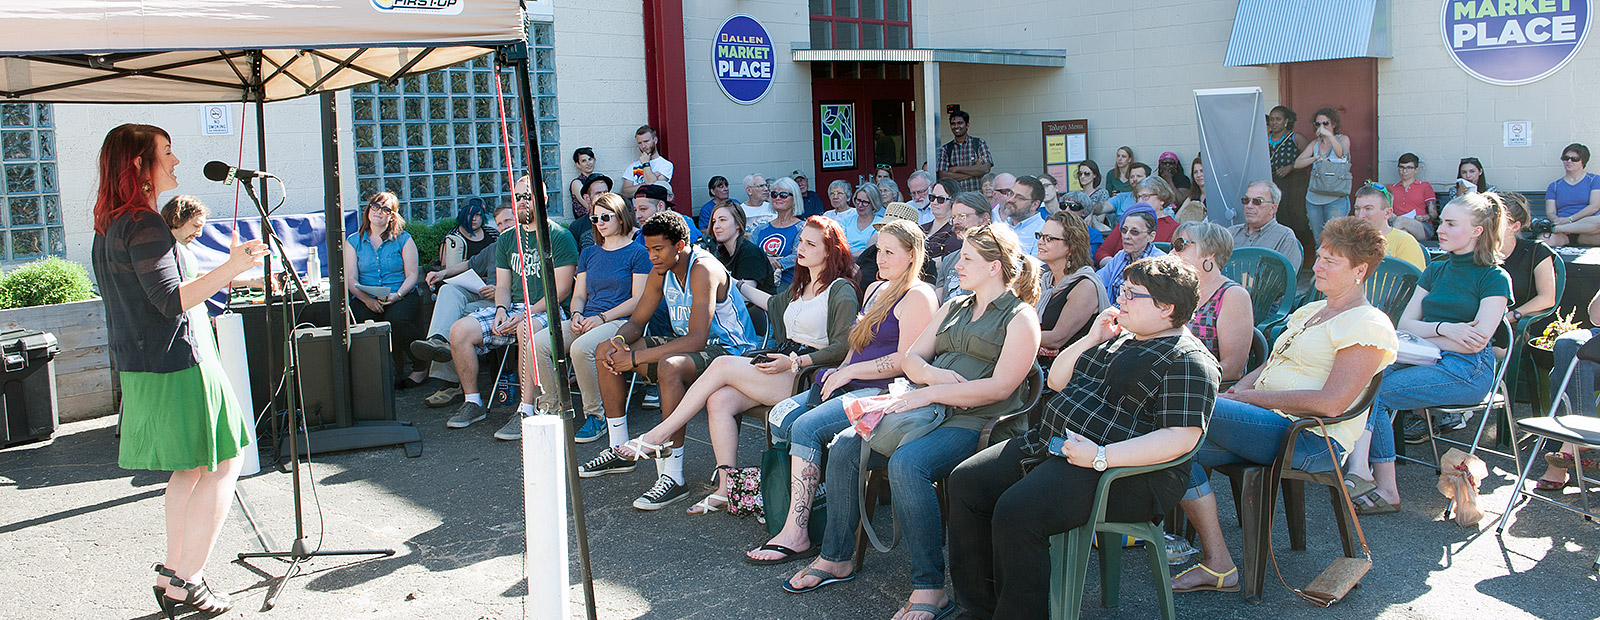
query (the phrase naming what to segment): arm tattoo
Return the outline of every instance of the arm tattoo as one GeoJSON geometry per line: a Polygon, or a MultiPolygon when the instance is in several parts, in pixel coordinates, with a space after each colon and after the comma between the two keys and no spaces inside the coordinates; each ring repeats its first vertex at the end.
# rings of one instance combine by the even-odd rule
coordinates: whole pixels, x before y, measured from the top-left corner
{"type": "Polygon", "coordinates": [[[886,355],[877,359],[875,363],[875,369],[880,372],[886,372],[894,369],[895,365],[894,361],[892,360],[890,356],[886,355]]]}

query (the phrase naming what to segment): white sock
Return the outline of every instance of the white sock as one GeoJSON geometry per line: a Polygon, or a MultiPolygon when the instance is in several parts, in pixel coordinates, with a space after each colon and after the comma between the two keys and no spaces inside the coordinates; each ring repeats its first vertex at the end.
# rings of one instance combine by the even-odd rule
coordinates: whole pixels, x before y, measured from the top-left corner
{"type": "Polygon", "coordinates": [[[623,416],[624,417],[606,418],[608,433],[608,439],[609,447],[614,448],[623,445],[629,438],[629,432],[627,418],[623,416]]]}
{"type": "Polygon", "coordinates": [[[664,465],[662,474],[669,476],[676,482],[681,485],[686,484],[683,473],[684,461],[684,450],[681,446],[672,449],[672,455],[670,458],[663,460],[664,465]]]}
{"type": "Polygon", "coordinates": [[[536,415],[537,412],[533,403],[519,403],[518,412],[525,416],[529,416],[536,415]]]}
{"type": "Polygon", "coordinates": [[[474,404],[483,405],[483,401],[479,393],[465,393],[464,398],[465,402],[474,404]]]}

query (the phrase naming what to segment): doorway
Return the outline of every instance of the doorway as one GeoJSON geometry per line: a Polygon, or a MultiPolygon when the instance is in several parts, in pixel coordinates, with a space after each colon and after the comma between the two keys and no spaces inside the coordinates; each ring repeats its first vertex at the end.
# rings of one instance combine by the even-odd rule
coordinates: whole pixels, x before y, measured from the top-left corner
{"type": "Polygon", "coordinates": [[[817,62],[812,64],[812,90],[813,94],[815,189],[825,197],[832,181],[844,180],[854,186],[872,179],[880,166],[886,168],[904,195],[906,182],[914,168],[916,158],[913,64],[872,62],[817,62]]]}
{"type": "Polygon", "coordinates": [[[1340,132],[1349,137],[1351,144],[1351,169],[1354,184],[1379,179],[1378,158],[1377,59],[1372,58],[1343,59],[1280,64],[1280,101],[1296,113],[1298,118],[1295,128],[1303,146],[1315,135],[1313,117],[1316,110],[1326,107],[1334,108],[1340,116],[1340,132]]]}

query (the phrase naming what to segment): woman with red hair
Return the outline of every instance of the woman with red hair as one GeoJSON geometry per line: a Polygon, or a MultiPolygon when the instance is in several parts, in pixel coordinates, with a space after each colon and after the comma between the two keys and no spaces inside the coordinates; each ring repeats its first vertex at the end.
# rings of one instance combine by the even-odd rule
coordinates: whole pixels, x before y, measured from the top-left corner
{"type": "Polygon", "coordinates": [[[240,466],[239,455],[249,448],[248,413],[240,407],[219,362],[204,300],[227,287],[234,278],[257,264],[268,249],[261,241],[233,242],[227,262],[197,278],[194,265],[180,255],[175,238],[157,208],[159,194],[177,188],[175,169],[179,163],[165,130],[149,125],[124,124],[107,133],[99,159],[99,185],[94,211],[92,261],[106,309],[109,348],[120,375],[123,397],[118,465],[125,469],[172,471],[165,494],[166,562],[154,566],[158,575],[153,591],[163,611],[171,619],[183,605],[205,613],[220,613],[232,607],[227,597],[210,589],[202,572],[226,517],[240,466]]]}
{"type": "Polygon", "coordinates": [[[706,371],[690,386],[677,407],[660,425],[615,449],[620,457],[636,460],[670,452],[663,446],[702,409],[706,410],[717,466],[718,490],[688,510],[694,516],[723,510],[728,505],[728,473],[735,465],[738,442],[738,414],[755,406],[773,406],[792,396],[796,374],[805,367],[815,365],[833,366],[841,363],[849,349],[849,332],[860,307],[855,267],[843,229],[836,221],[816,215],[806,221],[794,250],[795,268],[791,285],[773,296],[763,292],[751,281],[733,281],[747,300],[769,312],[773,340],[778,343],[776,351],[752,358],[732,356],[717,357],[706,371]]]}

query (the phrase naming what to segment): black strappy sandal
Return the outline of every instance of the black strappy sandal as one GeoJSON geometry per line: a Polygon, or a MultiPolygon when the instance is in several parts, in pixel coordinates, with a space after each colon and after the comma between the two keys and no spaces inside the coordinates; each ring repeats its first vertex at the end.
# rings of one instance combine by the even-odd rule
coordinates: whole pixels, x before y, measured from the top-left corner
{"type": "Polygon", "coordinates": [[[203,578],[198,582],[190,582],[177,577],[175,573],[161,564],[155,564],[154,569],[159,575],[169,578],[171,585],[184,589],[187,595],[182,601],[166,596],[165,589],[160,586],[151,586],[162,610],[169,620],[175,620],[181,605],[186,605],[203,614],[213,616],[229,611],[232,606],[231,600],[226,596],[212,591],[203,578]]]}

